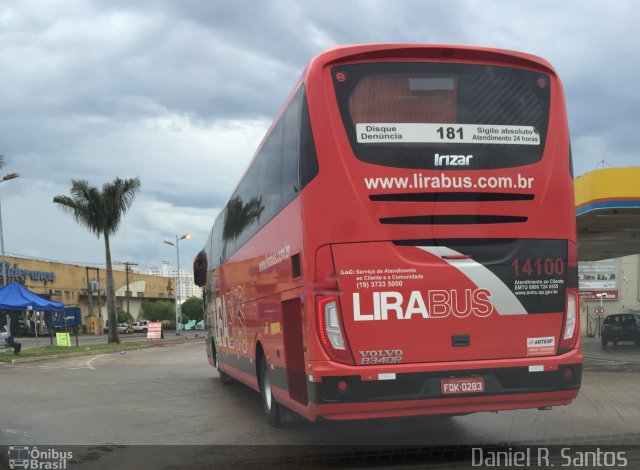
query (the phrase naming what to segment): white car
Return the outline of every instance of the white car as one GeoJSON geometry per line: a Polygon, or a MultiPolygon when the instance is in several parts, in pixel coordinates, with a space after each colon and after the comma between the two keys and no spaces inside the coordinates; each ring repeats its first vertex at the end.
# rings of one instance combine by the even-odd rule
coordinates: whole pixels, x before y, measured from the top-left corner
{"type": "Polygon", "coordinates": [[[0,347],[4,347],[6,346],[7,338],[11,336],[11,334],[8,329],[5,325],[0,332],[0,347]]]}
{"type": "Polygon", "coordinates": [[[146,333],[148,330],[148,325],[149,321],[145,320],[141,320],[143,321],[137,321],[132,324],[133,332],[142,332],[146,333]]]}

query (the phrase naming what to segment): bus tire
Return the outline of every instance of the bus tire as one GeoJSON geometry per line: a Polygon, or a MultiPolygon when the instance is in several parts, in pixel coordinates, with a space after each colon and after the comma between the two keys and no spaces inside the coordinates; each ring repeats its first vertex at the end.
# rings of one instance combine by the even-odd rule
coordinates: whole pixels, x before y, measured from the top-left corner
{"type": "Polygon", "coordinates": [[[264,411],[267,423],[272,427],[276,427],[281,423],[280,416],[281,413],[280,406],[274,398],[272,390],[271,375],[269,371],[269,367],[264,356],[262,356],[260,371],[260,388],[264,411]]]}

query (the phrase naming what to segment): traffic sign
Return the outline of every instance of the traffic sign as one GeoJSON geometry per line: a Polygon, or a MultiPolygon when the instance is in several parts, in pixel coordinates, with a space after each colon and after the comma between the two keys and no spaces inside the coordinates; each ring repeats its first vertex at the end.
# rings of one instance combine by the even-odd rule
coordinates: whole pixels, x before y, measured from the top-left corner
{"type": "Polygon", "coordinates": [[[596,315],[601,316],[604,314],[604,307],[602,306],[597,306],[596,305],[595,310],[596,315]]]}

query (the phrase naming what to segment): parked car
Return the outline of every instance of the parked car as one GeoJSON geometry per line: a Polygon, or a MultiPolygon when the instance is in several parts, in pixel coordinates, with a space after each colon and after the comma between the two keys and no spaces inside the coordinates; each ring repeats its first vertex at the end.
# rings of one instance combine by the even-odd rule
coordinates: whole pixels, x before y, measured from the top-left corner
{"type": "Polygon", "coordinates": [[[133,332],[132,326],[126,323],[119,323],[118,326],[118,333],[121,334],[132,334],[133,332]]]}
{"type": "Polygon", "coordinates": [[[606,317],[602,325],[601,337],[602,347],[606,348],[609,342],[613,342],[614,347],[620,341],[633,341],[636,345],[640,345],[640,314],[614,314],[606,317]]]}
{"type": "Polygon", "coordinates": [[[143,321],[138,321],[133,323],[132,326],[133,332],[142,332],[146,333],[148,330],[148,325],[149,321],[145,320],[141,320],[143,321]]]}

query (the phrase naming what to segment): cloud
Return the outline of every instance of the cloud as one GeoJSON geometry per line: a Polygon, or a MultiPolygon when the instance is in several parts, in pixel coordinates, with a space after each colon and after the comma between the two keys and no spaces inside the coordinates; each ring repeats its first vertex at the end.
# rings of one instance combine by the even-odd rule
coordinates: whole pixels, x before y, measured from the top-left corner
{"type": "Polygon", "coordinates": [[[12,227],[6,227],[5,231],[16,235],[28,231],[33,222],[25,214],[36,216],[41,224],[58,228],[45,245],[37,238],[19,236],[21,248],[14,251],[30,256],[52,257],[49,247],[73,244],[73,255],[69,254],[70,245],[65,247],[63,258],[77,260],[95,260],[95,248],[100,252],[104,249],[102,243],[78,227],[72,218],[57,209],[52,202],[54,194],[69,194],[72,179],[87,179],[90,184],[99,187],[117,177],[141,177],[141,191],[112,241],[113,257],[118,259],[120,247],[134,259],[139,259],[143,253],[148,262],[163,254],[162,238],[180,232],[190,232],[204,244],[215,215],[224,204],[266,130],[267,121],[229,121],[222,123],[195,123],[183,117],[166,115],[153,119],[145,119],[120,127],[108,125],[102,128],[110,130],[104,134],[80,133],[85,136],[74,143],[70,138],[64,154],[49,159],[35,147],[20,162],[19,169],[24,175],[9,187],[7,182],[1,189],[12,192],[3,202],[5,208],[20,208],[15,213],[12,227]],[[93,248],[82,251],[77,249],[93,243],[93,248]]]}

